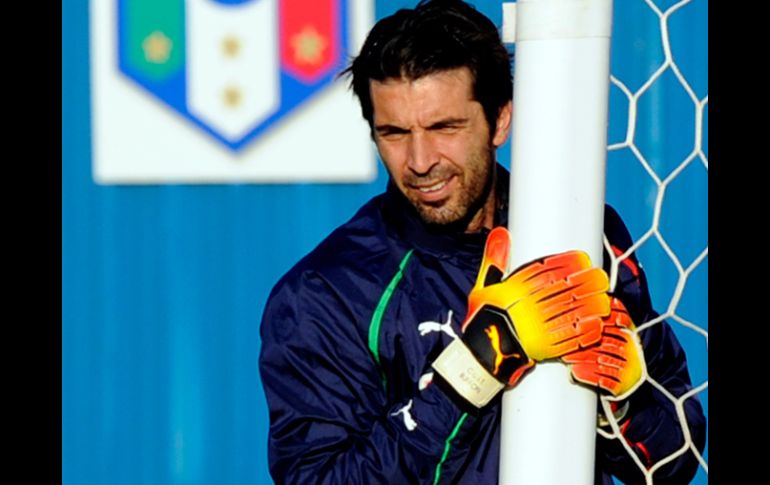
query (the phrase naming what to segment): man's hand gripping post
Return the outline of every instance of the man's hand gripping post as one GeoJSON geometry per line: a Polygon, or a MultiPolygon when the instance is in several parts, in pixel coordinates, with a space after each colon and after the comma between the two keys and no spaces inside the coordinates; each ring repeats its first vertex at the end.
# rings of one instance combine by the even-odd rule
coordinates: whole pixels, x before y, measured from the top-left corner
{"type": "Polygon", "coordinates": [[[467,313],[462,326],[462,337],[449,344],[433,363],[434,369],[459,395],[478,408],[483,407],[505,386],[515,386],[524,374],[538,362],[559,357],[597,344],[602,338],[603,318],[610,314],[609,283],[605,271],[592,267],[589,256],[581,251],[571,251],[541,258],[521,266],[505,277],[509,261],[510,236],[506,228],[496,227],[489,234],[477,280],[469,295],[467,313]]]}

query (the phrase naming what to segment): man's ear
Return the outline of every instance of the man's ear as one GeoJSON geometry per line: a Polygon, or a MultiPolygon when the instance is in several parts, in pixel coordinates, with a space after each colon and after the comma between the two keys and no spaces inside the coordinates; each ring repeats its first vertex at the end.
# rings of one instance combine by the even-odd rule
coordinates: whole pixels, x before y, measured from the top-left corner
{"type": "Polygon", "coordinates": [[[504,144],[510,135],[510,131],[512,118],[512,101],[508,101],[504,106],[500,108],[497,119],[494,135],[492,139],[492,143],[496,148],[504,144]]]}

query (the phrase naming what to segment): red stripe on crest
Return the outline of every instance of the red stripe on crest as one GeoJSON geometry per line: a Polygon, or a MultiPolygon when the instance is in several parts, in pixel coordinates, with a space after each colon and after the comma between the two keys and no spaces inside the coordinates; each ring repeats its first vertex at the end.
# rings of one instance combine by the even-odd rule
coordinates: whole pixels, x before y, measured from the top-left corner
{"type": "Polygon", "coordinates": [[[279,10],[280,20],[280,51],[282,68],[308,85],[312,83],[331,69],[339,56],[340,46],[340,10],[337,0],[280,0],[279,10]]]}

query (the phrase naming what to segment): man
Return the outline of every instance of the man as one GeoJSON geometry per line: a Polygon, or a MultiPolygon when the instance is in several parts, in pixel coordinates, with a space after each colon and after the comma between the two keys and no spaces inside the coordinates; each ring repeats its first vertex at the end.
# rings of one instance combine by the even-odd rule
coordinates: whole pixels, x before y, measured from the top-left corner
{"type": "MultiPolygon", "coordinates": [[[[633,255],[622,265],[614,294],[606,295],[606,276],[575,252],[531,262],[503,279],[507,263],[506,234],[508,172],[495,162],[495,150],[507,140],[512,112],[510,59],[492,22],[462,1],[421,2],[414,10],[401,10],[377,23],[347,71],[390,179],[386,192],[366,203],[351,220],[337,229],[280,280],[269,297],[263,318],[260,369],[270,411],[269,463],[276,483],[496,483],[500,457],[500,388],[514,386],[538,361],[558,358],[570,366],[575,379],[614,397],[623,437],[647,468],[683,446],[682,426],[671,401],[641,377],[641,368],[676,397],[691,389],[684,353],[665,322],[641,332],[642,356],[629,329],[654,317],[644,275],[633,255]],[[558,301],[558,285],[584,277],[596,287],[585,296],[597,300],[582,320],[587,326],[574,325],[577,307],[567,307],[555,321],[579,330],[564,340],[576,343],[563,349],[543,331],[548,320],[535,311],[520,313],[511,302],[534,275],[556,269],[555,261],[567,261],[568,274],[536,285],[558,301]],[[479,398],[450,367],[461,358],[477,361],[493,386],[479,398]],[[608,380],[596,357],[616,342],[623,342],[621,373],[608,380]],[[509,325],[488,325],[494,317],[509,325]]],[[[596,483],[610,484],[613,475],[628,483],[644,483],[642,472],[618,439],[597,438],[596,483]]],[[[654,472],[655,483],[683,483],[691,479],[698,465],[689,450],[654,472]]],[[[607,206],[604,231],[616,251],[625,251],[633,242],[618,215],[607,206]]],[[[687,425],[697,449],[703,449],[705,426],[700,403],[693,397],[685,402],[687,425]]]]}

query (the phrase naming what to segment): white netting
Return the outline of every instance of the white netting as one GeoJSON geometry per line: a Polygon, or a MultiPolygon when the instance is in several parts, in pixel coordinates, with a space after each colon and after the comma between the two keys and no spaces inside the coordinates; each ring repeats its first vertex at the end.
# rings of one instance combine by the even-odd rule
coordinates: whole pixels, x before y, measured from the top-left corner
{"type": "MultiPolygon", "coordinates": [[[[690,201],[689,211],[701,211],[697,216],[705,218],[707,211],[706,187],[693,187],[693,184],[707,184],[708,158],[704,149],[707,120],[704,127],[704,111],[707,115],[708,94],[699,96],[677,63],[677,52],[671,48],[672,25],[691,21],[687,9],[707,8],[707,1],[689,0],[674,2],[639,0],[657,17],[659,24],[659,39],[647,39],[651,45],[659,41],[663,56],[662,61],[637,89],[628,88],[630,84],[615,76],[614,65],[611,85],[625,96],[628,112],[624,138],[615,143],[610,136],[608,170],[612,170],[612,164],[632,160],[642,168],[632,173],[636,176],[626,176],[626,184],[653,184],[644,194],[652,213],[649,226],[640,234],[632,232],[636,243],[623,254],[616,257],[605,238],[604,244],[612,259],[610,279],[614,288],[620,263],[635,251],[643,263],[649,280],[656,280],[656,271],[670,271],[673,276],[669,302],[654,302],[661,316],[647,322],[635,322],[640,333],[666,319],[680,338],[684,337],[687,354],[694,388],[682,396],[674,397],[660,384],[647,375],[646,380],[674,403],[685,440],[684,445],[648,468],[642,463],[622,436],[617,422],[610,419],[612,432],[599,431],[604,437],[620,439],[626,449],[646,476],[646,484],[654,484],[655,471],[685,453],[694,453],[701,466],[694,483],[707,483],[708,462],[693,445],[683,403],[696,396],[707,410],[708,371],[705,357],[696,362],[702,367],[693,373],[693,361],[702,349],[693,350],[692,342],[700,339],[707,355],[708,339],[707,295],[705,290],[694,290],[687,296],[696,298],[704,311],[695,312],[700,320],[694,321],[681,310],[683,298],[695,272],[700,278],[707,273],[708,239],[704,234],[694,234],[695,244],[702,236],[704,246],[699,251],[688,250],[695,256],[690,259],[677,254],[670,241],[672,236],[661,228],[661,218],[671,201],[672,185],[687,173],[686,180],[677,184],[676,191],[684,190],[705,196],[690,201]],[[692,114],[663,122],[670,107],[660,95],[661,85],[673,85],[684,92],[680,98],[691,102],[692,114]],[[680,146],[683,136],[689,149],[678,156],[651,147],[660,142],[660,134],[650,137],[648,131],[660,131],[660,125],[673,127],[680,146]],[[638,254],[645,251],[646,246],[656,246],[658,259],[667,259],[665,264],[648,264],[648,255],[638,254]],[[640,122],[640,104],[644,100],[654,106],[652,115],[644,117],[644,123],[640,122]],[[640,138],[653,139],[649,146],[639,142],[640,138]],[[624,151],[628,153],[615,157],[611,155],[624,151]],[[697,174],[701,169],[706,176],[697,174]],[[692,166],[699,163],[702,168],[692,166]]],[[[615,2],[615,9],[626,8],[631,1],[615,2]]],[[[706,65],[697,66],[699,76],[706,77],[706,65]]],[[[611,416],[608,400],[602,402],[606,416],[611,416]]],[[[695,217],[677,208],[676,213],[688,217],[695,217]]],[[[699,14],[698,21],[706,22],[708,16],[699,14]]],[[[694,40],[704,45],[707,41],[706,37],[694,40]]],[[[610,196],[612,192],[608,186],[608,202],[613,203],[610,196]]],[[[683,110],[681,99],[676,109],[683,110]]],[[[614,31],[621,27],[617,22],[614,31]]]]}

